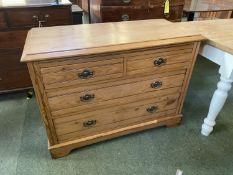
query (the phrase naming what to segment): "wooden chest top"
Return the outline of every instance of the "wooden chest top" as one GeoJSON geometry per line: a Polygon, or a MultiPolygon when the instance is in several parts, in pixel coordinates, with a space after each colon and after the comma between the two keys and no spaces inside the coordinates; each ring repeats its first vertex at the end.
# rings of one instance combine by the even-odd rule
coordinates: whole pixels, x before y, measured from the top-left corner
{"type": "Polygon", "coordinates": [[[160,46],[165,45],[204,40],[205,38],[198,33],[182,26],[160,19],[162,20],[149,20],[112,23],[97,24],[73,26],[64,26],[44,28],[35,28],[29,31],[21,61],[26,62],[48,59],[63,57],[68,57],[80,55],[103,53],[148,47],[160,46]]]}

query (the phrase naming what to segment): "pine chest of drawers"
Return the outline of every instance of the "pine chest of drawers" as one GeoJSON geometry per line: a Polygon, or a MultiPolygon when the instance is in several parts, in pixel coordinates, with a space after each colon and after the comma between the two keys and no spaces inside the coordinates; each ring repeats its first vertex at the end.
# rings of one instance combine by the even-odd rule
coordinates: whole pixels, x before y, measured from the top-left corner
{"type": "Polygon", "coordinates": [[[74,26],[68,26],[34,29],[29,32],[21,61],[27,63],[41,113],[47,132],[49,143],[49,149],[53,157],[61,157],[66,155],[73,149],[115,137],[163,125],[170,126],[180,122],[182,106],[200,43],[204,38],[200,35],[191,33],[187,30],[164,20],[148,20],[142,21],[74,26]],[[131,31],[139,23],[141,24],[137,31],[131,31]],[[172,34],[168,32],[170,28],[174,29],[172,34]]]}

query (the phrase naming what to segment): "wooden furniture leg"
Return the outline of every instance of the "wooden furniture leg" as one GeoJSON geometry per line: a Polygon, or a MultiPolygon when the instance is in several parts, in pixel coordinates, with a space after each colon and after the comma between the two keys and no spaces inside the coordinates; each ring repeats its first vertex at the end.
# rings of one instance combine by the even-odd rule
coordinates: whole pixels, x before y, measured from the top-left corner
{"type": "Polygon", "coordinates": [[[209,136],[209,135],[213,130],[213,128],[216,123],[215,121],[218,115],[222,109],[225,103],[228,96],[228,93],[232,86],[233,78],[233,55],[227,53],[223,51],[208,45],[204,45],[200,51],[200,54],[219,65],[220,65],[219,73],[221,74],[220,80],[217,85],[217,90],[215,91],[210,104],[209,111],[207,116],[204,120],[201,133],[205,136],[209,136]]]}
{"type": "Polygon", "coordinates": [[[228,92],[231,88],[231,84],[233,81],[233,79],[229,79],[222,76],[221,77],[219,83],[218,81],[217,89],[214,93],[213,97],[210,104],[209,111],[207,116],[204,120],[204,122],[202,126],[202,130],[201,132],[204,136],[208,136],[213,130],[213,126],[216,124],[215,120],[218,115],[223,107],[228,96],[228,92]]]}

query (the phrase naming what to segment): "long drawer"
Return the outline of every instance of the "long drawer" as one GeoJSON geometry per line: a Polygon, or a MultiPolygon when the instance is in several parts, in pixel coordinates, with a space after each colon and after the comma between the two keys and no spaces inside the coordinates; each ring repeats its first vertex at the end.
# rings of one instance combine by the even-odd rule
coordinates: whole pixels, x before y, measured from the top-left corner
{"type": "Polygon", "coordinates": [[[8,24],[10,28],[25,28],[38,27],[40,20],[42,26],[66,25],[72,24],[71,8],[69,6],[65,7],[61,7],[57,6],[58,7],[47,7],[39,8],[41,7],[27,8],[8,9],[7,8],[6,13],[8,24]]]}
{"type": "Polygon", "coordinates": [[[38,8],[33,8],[29,9],[23,8],[17,8],[19,9],[15,9],[11,10],[11,9],[6,10],[6,12],[8,23],[10,28],[23,27],[34,27],[38,26],[37,18],[39,18],[40,12],[38,8]]]}
{"type": "MultiPolygon", "coordinates": [[[[0,49],[7,49],[9,50],[13,48],[22,49],[22,51],[25,43],[25,39],[27,35],[28,31],[26,30],[17,30],[15,31],[8,31],[0,32],[0,39],[1,37],[0,44],[0,49]]],[[[20,58],[21,56],[22,52],[18,57],[20,58]]],[[[20,59],[18,60],[20,63],[20,59]]]]}
{"type": "Polygon", "coordinates": [[[163,74],[144,77],[142,78],[145,80],[137,81],[135,83],[135,79],[132,79],[123,85],[121,81],[117,82],[119,84],[110,87],[108,83],[103,87],[95,88],[96,86],[79,87],[75,88],[76,92],[68,94],[57,96],[52,97],[48,99],[49,104],[52,111],[75,107],[76,106],[90,104],[114,99],[139,94],[160,90],[169,88],[182,86],[185,74],[184,75],[184,71],[182,74],[173,75],[173,73],[169,76],[164,76],[163,74]]]}
{"type": "MultiPolygon", "coordinates": [[[[148,6],[155,5],[160,6],[164,4],[165,0],[110,0],[112,1],[108,0],[102,0],[101,3],[101,5],[106,6],[146,6],[150,5],[148,6]]],[[[171,6],[172,5],[180,5],[184,4],[184,0],[169,0],[171,6]]]]}
{"type": "Polygon", "coordinates": [[[0,72],[0,93],[3,92],[8,91],[14,89],[21,89],[22,87],[26,88],[31,87],[31,81],[28,72],[27,68],[18,68],[20,69],[15,69],[11,70],[7,69],[1,69],[0,72]]]}
{"type": "Polygon", "coordinates": [[[150,8],[137,8],[129,6],[125,7],[113,6],[101,6],[101,11],[100,11],[102,19],[102,22],[112,22],[127,21],[138,20],[151,19],[155,19],[166,18],[170,20],[180,20],[183,12],[183,5],[179,5],[181,6],[170,6],[170,11],[169,16],[164,14],[164,7],[162,6],[154,6],[150,8]],[[115,11],[114,12],[114,13],[111,12],[115,11]]]}
{"type": "Polygon", "coordinates": [[[80,114],[88,112],[93,111],[93,109],[98,109],[98,110],[116,106],[118,105],[122,105],[130,103],[134,103],[136,101],[143,101],[147,99],[156,98],[163,96],[167,96],[169,94],[177,94],[181,93],[181,87],[175,87],[171,88],[165,89],[161,91],[154,91],[141,94],[138,94],[122,98],[112,99],[113,100],[104,101],[96,103],[89,103],[82,105],[75,106],[70,108],[57,110],[51,112],[54,119],[57,118],[66,117],[64,116],[75,114],[80,114]]]}
{"type": "Polygon", "coordinates": [[[20,60],[19,62],[22,53],[22,49],[17,49],[11,48],[13,49],[0,49],[0,67],[1,65],[0,74],[0,91],[8,91],[14,89],[21,89],[22,87],[27,88],[27,87],[31,87],[31,82],[27,67],[25,63],[20,63],[20,60]]]}
{"type": "Polygon", "coordinates": [[[180,94],[172,94],[151,99],[144,101],[140,101],[123,105],[119,105],[114,107],[94,111],[75,115],[67,116],[63,118],[58,118],[54,120],[55,129],[59,139],[62,141],[73,137],[78,138],[99,133],[99,132],[108,130],[109,126],[105,125],[109,125],[114,128],[117,126],[121,126],[121,122],[129,124],[133,122],[136,122],[135,119],[140,118],[140,120],[145,120],[150,118],[151,116],[156,117],[160,117],[165,115],[167,111],[174,113],[177,106],[180,94]]]}
{"type": "MultiPolygon", "coordinates": [[[[0,49],[0,64],[2,68],[1,67],[1,71],[3,69],[8,70],[25,69],[27,70],[27,65],[24,63],[22,63],[18,60],[20,60],[20,56],[22,53],[22,49],[0,49]]],[[[28,76],[29,78],[29,74],[27,74],[28,76]]],[[[9,78],[10,80],[10,77],[9,78]]]]}

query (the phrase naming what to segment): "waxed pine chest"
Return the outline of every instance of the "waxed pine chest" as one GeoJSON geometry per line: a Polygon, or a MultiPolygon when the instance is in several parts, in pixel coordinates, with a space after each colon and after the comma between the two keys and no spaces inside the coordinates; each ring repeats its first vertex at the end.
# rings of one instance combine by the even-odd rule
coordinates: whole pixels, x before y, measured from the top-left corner
{"type": "Polygon", "coordinates": [[[198,50],[202,36],[190,33],[176,24],[172,24],[162,20],[149,20],[121,23],[116,23],[63,27],[56,27],[40,29],[33,29],[29,33],[21,60],[27,63],[41,113],[47,132],[49,143],[49,150],[54,158],[66,156],[72,149],[131,133],[160,126],[172,126],[180,123],[182,115],[181,111],[198,50]],[[144,27],[135,31],[130,30],[140,22],[144,27]],[[168,34],[164,30],[172,27],[177,30],[172,34],[168,34]],[[153,30],[156,26],[162,29],[158,31],[153,30]],[[97,37],[91,32],[100,32],[97,37]]]}

